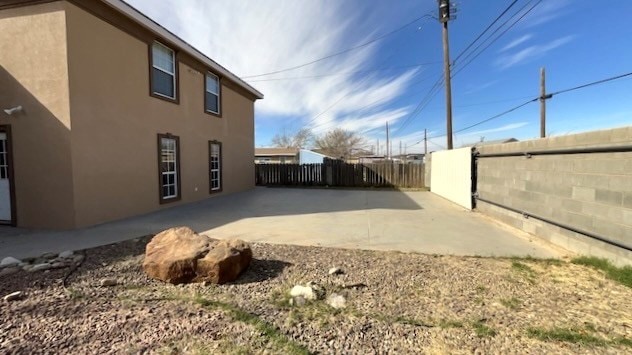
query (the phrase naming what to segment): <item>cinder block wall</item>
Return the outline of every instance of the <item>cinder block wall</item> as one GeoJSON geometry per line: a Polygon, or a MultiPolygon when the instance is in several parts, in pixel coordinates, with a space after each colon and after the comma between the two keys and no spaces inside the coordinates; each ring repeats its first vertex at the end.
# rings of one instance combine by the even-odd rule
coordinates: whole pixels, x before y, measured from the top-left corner
{"type": "MultiPolygon", "coordinates": [[[[537,155],[530,157],[491,157],[478,159],[478,169],[477,190],[480,197],[518,210],[534,214],[632,247],[632,152],[616,153],[596,153],[565,155],[537,155]]],[[[528,219],[517,213],[484,202],[478,201],[477,209],[515,227],[550,241],[578,254],[605,257],[620,265],[632,264],[632,252],[532,218],[528,219]]],[[[478,152],[484,154],[577,148],[628,146],[632,145],[632,126],[622,128],[505,144],[479,147],[478,152]]]]}

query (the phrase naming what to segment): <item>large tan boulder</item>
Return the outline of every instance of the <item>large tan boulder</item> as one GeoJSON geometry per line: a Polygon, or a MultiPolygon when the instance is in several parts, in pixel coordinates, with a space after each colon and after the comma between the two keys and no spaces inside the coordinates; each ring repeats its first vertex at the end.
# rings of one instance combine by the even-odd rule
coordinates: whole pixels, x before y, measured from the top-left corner
{"type": "Polygon", "coordinates": [[[200,235],[187,227],[176,227],[164,231],[153,237],[146,247],[145,258],[143,262],[143,269],[148,276],[174,284],[209,281],[213,283],[220,284],[233,281],[248,267],[252,259],[252,251],[248,244],[240,240],[216,240],[204,235],[200,235]]]}

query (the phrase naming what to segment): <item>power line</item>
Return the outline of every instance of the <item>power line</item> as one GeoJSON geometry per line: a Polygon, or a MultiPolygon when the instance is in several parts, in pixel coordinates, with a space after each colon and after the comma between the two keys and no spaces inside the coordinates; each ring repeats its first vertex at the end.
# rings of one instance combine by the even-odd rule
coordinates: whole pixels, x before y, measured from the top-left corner
{"type": "MultiPolygon", "coordinates": [[[[595,81],[577,86],[561,90],[555,92],[550,94],[552,96],[561,94],[605,83],[626,77],[632,76],[632,71],[627,73],[595,81]]],[[[529,104],[530,103],[538,101],[541,98],[538,96],[519,105],[511,108],[507,110],[488,118],[453,132],[454,133],[459,133],[477,126],[508,114],[521,108],[529,104]]],[[[446,135],[445,134],[441,135],[429,137],[432,138],[442,137],[446,135]]],[[[415,143],[417,144],[422,141],[415,143]]]]}
{"type": "MultiPolygon", "coordinates": [[[[397,130],[399,131],[407,127],[418,114],[425,109],[425,108],[433,98],[437,95],[443,84],[444,78],[440,78],[440,79],[436,81],[427,94],[417,106],[413,112],[402,123],[397,130]]],[[[482,33],[475,39],[454,59],[453,63],[455,63],[462,55],[466,53],[468,49],[472,47],[476,42],[516,4],[518,0],[514,0],[482,33]]],[[[518,13],[523,10],[526,6],[516,12],[518,13]]],[[[509,21],[508,19],[501,27],[509,21]]],[[[452,77],[457,74],[456,73],[452,75],[452,77]]],[[[515,15],[511,16],[515,18],[515,15]]],[[[494,32],[491,36],[493,36],[494,32]]]]}
{"type": "Polygon", "coordinates": [[[427,18],[432,18],[431,14],[426,14],[413,20],[400,27],[389,32],[379,36],[371,40],[356,46],[348,48],[344,50],[313,60],[309,62],[291,67],[270,72],[253,75],[241,76],[242,79],[252,78],[271,75],[289,71],[301,68],[336,56],[347,53],[356,49],[361,48],[376,42],[389,36],[394,34],[415,23],[422,19],[427,18]]]}
{"type": "Polygon", "coordinates": [[[377,68],[358,71],[321,74],[306,76],[287,77],[281,78],[273,78],[267,79],[251,80],[247,82],[252,83],[257,82],[278,81],[288,80],[303,79],[309,79],[325,77],[332,76],[337,76],[357,74],[367,73],[371,72],[401,69],[414,68],[440,63],[440,61],[436,61],[434,62],[429,62],[409,65],[377,68]]]}
{"type": "Polygon", "coordinates": [[[506,14],[518,1],[519,0],[514,0],[494,21],[469,44],[453,61],[453,65],[457,62],[459,58],[473,46],[491,27],[498,22],[500,18],[506,14]]]}
{"type": "MultiPolygon", "coordinates": [[[[452,75],[453,77],[455,76],[464,69],[483,53],[486,50],[519,22],[544,0],[538,0],[535,4],[524,13],[520,17],[482,49],[452,75]]],[[[522,8],[506,21],[499,27],[483,42],[475,49],[466,56],[466,59],[473,53],[475,52],[488,40],[499,30],[507,23],[522,11],[531,1],[522,8]]]]}
{"type": "Polygon", "coordinates": [[[628,72],[630,73],[627,73],[604,79],[589,83],[566,89],[552,93],[548,94],[552,96],[584,88],[619,79],[632,75],[632,72],[628,72]]]}

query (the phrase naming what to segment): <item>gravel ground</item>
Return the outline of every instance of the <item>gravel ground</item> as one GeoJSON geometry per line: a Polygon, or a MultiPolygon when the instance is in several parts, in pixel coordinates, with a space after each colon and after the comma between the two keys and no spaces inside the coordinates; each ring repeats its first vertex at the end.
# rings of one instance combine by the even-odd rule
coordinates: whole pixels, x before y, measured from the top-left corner
{"type": "Polygon", "coordinates": [[[0,301],[0,352],[25,354],[48,353],[98,354],[111,353],[272,353],[574,353],[630,353],[632,349],[632,290],[606,279],[601,272],[562,261],[457,257],[263,244],[252,244],[255,260],[237,282],[225,285],[169,285],[147,278],[140,267],[147,238],[86,250],[86,260],[63,282],[70,269],[53,270],[48,272],[22,272],[0,278],[0,296],[23,290],[25,298],[15,301],[0,301]],[[337,311],[322,301],[309,301],[300,307],[289,305],[289,290],[296,284],[305,284],[310,281],[318,282],[330,294],[335,292],[346,297],[347,307],[337,311]],[[119,285],[101,288],[100,281],[106,278],[115,278],[119,285]],[[339,266],[345,274],[329,276],[328,269],[339,266]],[[558,329],[557,336],[546,338],[546,332],[558,329]]]}

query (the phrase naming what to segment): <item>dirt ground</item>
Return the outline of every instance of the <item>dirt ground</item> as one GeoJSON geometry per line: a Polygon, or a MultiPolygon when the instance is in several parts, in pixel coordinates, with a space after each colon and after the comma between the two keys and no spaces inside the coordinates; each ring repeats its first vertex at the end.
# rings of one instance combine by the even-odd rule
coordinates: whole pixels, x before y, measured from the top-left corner
{"type": "Polygon", "coordinates": [[[483,258],[446,256],[263,244],[252,244],[255,260],[237,282],[224,285],[169,285],[147,278],[142,271],[141,264],[147,238],[86,250],[84,263],[68,276],[65,288],[62,281],[69,274],[69,268],[44,272],[21,272],[0,278],[0,297],[18,290],[26,294],[21,300],[0,302],[0,353],[30,354],[41,353],[162,353],[166,354],[245,353],[527,353],[619,354],[632,352],[632,289],[608,280],[601,272],[562,260],[483,258]],[[328,294],[337,293],[346,297],[346,308],[334,309],[320,299],[300,306],[290,304],[289,290],[296,284],[306,284],[309,280],[322,285],[328,294]],[[99,286],[104,278],[116,278],[117,285],[108,287],[99,286]],[[340,266],[344,274],[328,275],[328,269],[340,266]]]}

